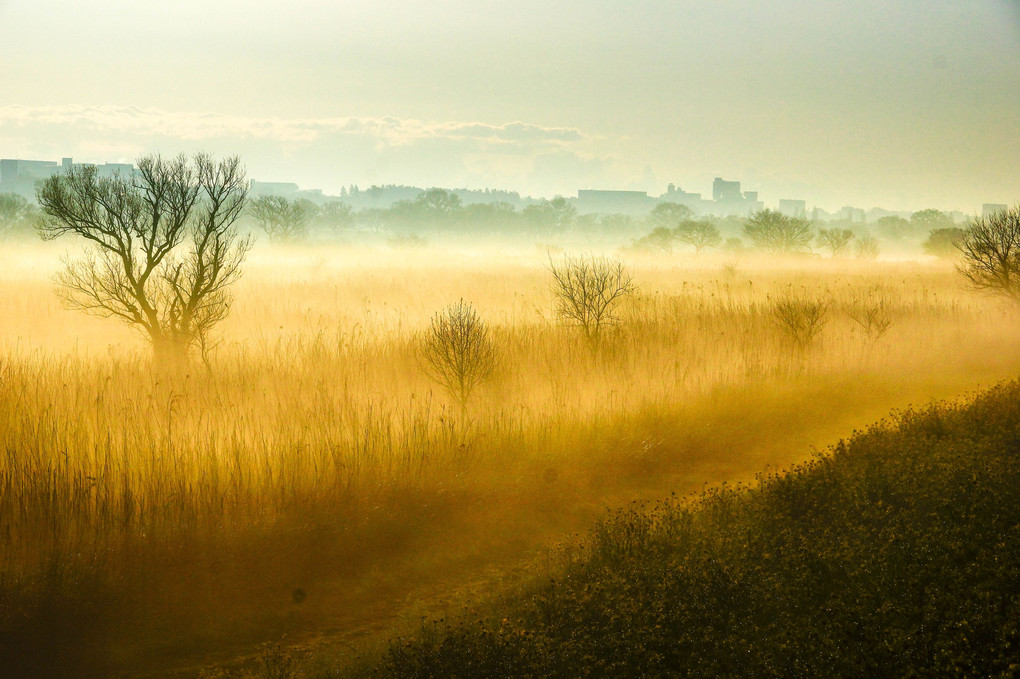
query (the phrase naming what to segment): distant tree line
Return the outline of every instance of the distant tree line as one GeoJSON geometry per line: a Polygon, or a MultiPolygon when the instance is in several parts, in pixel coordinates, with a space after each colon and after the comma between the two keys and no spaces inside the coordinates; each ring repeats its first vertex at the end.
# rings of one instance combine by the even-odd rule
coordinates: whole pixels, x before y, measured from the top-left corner
{"type": "Polygon", "coordinates": [[[941,258],[957,257],[967,229],[956,224],[950,215],[935,209],[926,209],[913,213],[909,219],[897,216],[886,216],[869,225],[847,220],[836,220],[820,223],[787,215],[771,209],[760,210],[745,218],[732,216],[695,218],[693,211],[685,205],[665,202],[656,206],[644,221],[646,234],[634,240],[634,248],[670,253],[681,248],[699,254],[706,250],[740,251],[748,248],[771,254],[804,254],[818,252],[834,258],[847,257],[870,259],[879,255],[880,240],[893,244],[919,242],[924,253],[941,258]]]}
{"type": "Polygon", "coordinates": [[[410,199],[398,200],[387,208],[365,208],[355,212],[346,202],[334,200],[319,204],[303,198],[292,199],[276,196],[265,196],[252,200],[247,215],[275,242],[301,241],[315,231],[322,233],[337,233],[352,229],[410,234],[435,231],[486,232],[561,232],[575,227],[588,228],[597,227],[609,230],[628,227],[633,220],[623,215],[578,215],[576,209],[562,196],[536,201],[519,210],[509,202],[465,203],[453,192],[438,188],[430,188],[410,199]]]}
{"type": "MultiPolygon", "coordinates": [[[[414,197],[398,200],[386,208],[368,207],[356,210],[344,200],[331,199],[324,202],[270,195],[250,199],[244,216],[274,243],[301,242],[312,236],[340,236],[356,230],[388,234],[392,244],[414,248],[427,243],[427,236],[436,233],[546,235],[574,232],[632,238],[635,248],[670,253],[683,249],[697,254],[711,250],[736,252],[751,249],[773,254],[819,253],[833,257],[873,258],[879,254],[880,242],[893,248],[910,243],[920,243],[923,253],[940,258],[956,258],[966,231],[950,215],[932,208],[915,212],[908,218],[887,215],[868,225],[847,220],[832,220],[821,224],[765,208],[747,217],[698,217],[685,205],[662,201],[643,217],[611,213],[579,214],[573,204],[563,196],[532,201],[519,209],[510,200],[521,203],[520,195],[510,192],[466,192],[492,198],[509,197],[505,201],[465,203],[457,192],[439,188],[422,190],[411,187],[374,187],[363,192],[352,186],[341,197],[362,199],[398,191],[414,197]]],[[[19,194],[0,194],[0,237],[32,237],[41,214],[38,208],[19,194]]]]}

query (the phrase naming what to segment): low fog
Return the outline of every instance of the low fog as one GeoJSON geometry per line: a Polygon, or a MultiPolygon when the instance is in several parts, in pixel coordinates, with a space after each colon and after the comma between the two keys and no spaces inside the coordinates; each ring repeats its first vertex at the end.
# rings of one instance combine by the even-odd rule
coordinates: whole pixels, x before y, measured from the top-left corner
{"type": "Polygon", "coordinates": [[[0,670],[17,677],[819,676],[1004,674],[1016,649],[1016,407],[1020,365],[1019,16],[1011,3],[750,3],[465,3],[179,2],[169,9],[125,2],[0,1],[0,39],[8,56],[0,72],[0,670]]]}

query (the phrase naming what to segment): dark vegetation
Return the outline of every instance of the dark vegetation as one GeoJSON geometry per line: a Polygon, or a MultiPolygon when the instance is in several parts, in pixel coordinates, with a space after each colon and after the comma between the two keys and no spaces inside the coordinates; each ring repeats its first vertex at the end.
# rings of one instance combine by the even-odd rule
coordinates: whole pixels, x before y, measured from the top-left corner
{"type": "Polygon", "coordinates": [[[379,672],[381,676],[415,677],[794,676],[1016,676],[1020,669],[1020,395],[1020,382],[996,387],[965,406],[943,404],[905,413],[858,433],[821,456],[784,474],[761,478],[753,487],[716,487],[692,502],[672,498],[650,509],[621,510],[600,522],[568,564],[539,585],[500,604],[498,612],[473,619],[425,621],[419,636],[394,642],[379,672]]]}

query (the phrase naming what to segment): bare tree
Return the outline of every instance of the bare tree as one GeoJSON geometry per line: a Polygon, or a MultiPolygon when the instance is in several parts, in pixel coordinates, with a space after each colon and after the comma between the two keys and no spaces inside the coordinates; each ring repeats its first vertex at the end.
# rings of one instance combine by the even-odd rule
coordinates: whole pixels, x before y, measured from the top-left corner
{"type": "Polygon", "coordinates": [[[860,328],[868,339],[873,343],[877,342],[888,330],[892,322],[892,317],[889,311],[887,303],[883,300],[868,299],[855,301],[848,310],[848,315],[860,328]]]}
{"type": "Polygon", "coordinates": [[[319,212],[317,220],[318,222],[334,232],[338,232],[350,226],[353,221],[353,211],[351,207],[345,203],[337,201],[331,201],[324,204],[319,212]]]}
{"type": "Polygon", "coordinates": [[[461,300],[456,304],[450,305],[434,316],[429,327],[420,338],[420,351],[425,363],[425,368],[430,377],[445,387],[460,404],[462,415],[466,410],[467,402],[474,389],[491,375],[496,365],[496,350],[487,327],[470,304],[461,300]]]}
{"type": "Polygon", "coordinates": [[[801,350],[806,349],[823,328],[826,322],[827,305],[821,301],[792,298],[778,299],[774,304],[772,310],[773,321],[794,343],[801,350]]]}
{"type": "Polygon", "coordinates": [[[249,212],[273,242],[284,242],[302,240],[307,234],[307,223],[309,216],[309,209],[299,200],[292,201],[280,196],[262,196],[250,202],[249,212]]]}
{"type": "Polygon", "coordinates": [[[554,279],[554,292],[557,302],[557,312],[560,318],[581,328],[586,338],[593,347],[598,346],[606,329],[618,322],[617,309],[622,300],[635,290],[632,278],[617,259],[583,255],[575,258],[566,257],[560,265],[554,265],[550,259],[550,269],[554,279]]]}
{"type": "Polygon", "coordinates": [[[855,257],[859,259],[875,259],[879,256],[880,250],[878,239],[871,234],[866,234],[857,237],[855,242],[854,251],[855,257]]]}
{"type": "Polygon", "coordinates": [[[1011,209],[974,219],[964,233],[958,246],[962,256],[962,261],[957,268],[976,288],[989,290],[1004,294],[1020,304],[1020,203],[1011,209]]]}
{"type": "Polygon", "coordinates": [[[696,253],[700,254],[706,247],[718,247],[722,242],[722,238],[717,227],[708,220],[685,220],[679,224],[674,231],[676,240],[694,246],[696,253]]]}
{"type": "Polygon", "coordinates": [[[183,155],[168,161],[155,154],[138,159],[138,171],[131,176],[99,177],[94,167],[82,166],[46,180],[37,193],[38,201],[47,217],[39,226],[42,237],[50,240],[70,233],[83,238],[89,246],[81,259],[65,259],[66,269],[56,277],[63,300],[70,307],[104,317],[115,317],[142,331],[151,342],[156,359],[181,360],[194,345],[203,350],[204,360],[212,329],[228,315],[232,299],[227,288],[241,276],[241,265],[253,242],[238,236],[234,224],[244,209],[247,188],[244,171],[237,156],[216,162],[207,154],[198,154],[190,161],[183,155]]]}
{"type": "Polygon", "coordinates": [[[756,212],[749,217],[743,226],[744,234],[759,248],[772,254],[804,252],[809,251],[812,237],[811,224],[804,220],[791,217],[776,211],[765,209],[756,212]]]}
{"type": "Polygon", "coordinates": [[[832,228],[834,229],[820,229],[818,235],[818,242],[819,246],[828,248],[830,250],[832,257],[838,257],[846,252],[855,237],[853,231],[846,229],[832,228]]]}

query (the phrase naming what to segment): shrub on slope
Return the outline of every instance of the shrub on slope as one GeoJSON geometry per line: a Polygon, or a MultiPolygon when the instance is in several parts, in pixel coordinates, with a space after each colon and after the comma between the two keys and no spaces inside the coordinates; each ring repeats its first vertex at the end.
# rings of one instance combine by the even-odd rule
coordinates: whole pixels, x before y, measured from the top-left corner
{"type": "Polygon", "coordinates": [[[596,527],[572,565],[506,608],[497,619],[428,624],[419,637],[393,643],[381,672],[386,675],[415,677],[738,676],[1020,676],[1020,383],[995,388],[964,407],[944,404],[905,414],[859,433],[816,460],[748,488],[713,489],[695,503],[669,500],[650,510],[621,510],[596,527]]]}

